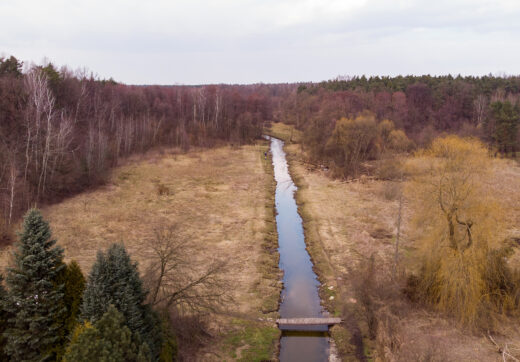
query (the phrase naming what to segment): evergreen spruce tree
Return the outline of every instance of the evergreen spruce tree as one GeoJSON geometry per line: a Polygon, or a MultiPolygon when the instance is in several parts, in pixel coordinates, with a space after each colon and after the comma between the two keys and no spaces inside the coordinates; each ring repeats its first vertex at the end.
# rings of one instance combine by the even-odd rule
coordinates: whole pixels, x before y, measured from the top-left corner
{"type": "Polygon", "coordinates": [[[161,317],[161,327],[163,339],[163,343],[161,347],[161,352],[159,357],[159,361],[164,362],[169,362],[177,360],[177,340],[174,332],[171,326],[171,322],[167,314],[162,312],[161,317]]]}
{"type": "Polygon", "coordinates": [[[80,267],[78,263],[73,260],[58,274],[58,284],[63,284],[64,286],[63,306],[67,312],[57,317],[59,318],[55,321],[59,324],[63,326],[59,332],[59,339],[54,348],[54,351],[58,360],[62,358],[65,348],[69,341],[69,337],[73,331],[77,323],[83,294],[85,288],[86,282],[80,267]]]}
{"type": "Polygon", "coordinates": [[[67,311],[64,322],[66,334],[68,336],[72,333],[77,323],[79,316],[82,299],[86,284],[85,278],[78,263],[74,260],[73,260],[67,264],[60,275],[59,279],[64,285],[64,301],[67,311]]]}
{"type": "Polygon", "coordinates": [[[63,326],[58,322],[66,311],[63,302],[63,285],[57,282],[60,271],[64,268],[63,259],[63,250],[55,245],[56,241],[51,239],[51,232],[48,224],[37,209],[31,209],[25,216],[22,231],[14,253],[13,266],[8,269],[6,280],[8,289],[7,298],[5,305],[9,316],[5,334],[7,338],[6,351],[12,361],[27,361],[40,360],[52,358],[53,348],[59,341],[60,330],[63,326]]]}
{"type": "Polygon", "coordinates": [[[8,357],[5,351],[6,338],[3,336],[7,323],[7,313],[5,309],[5,306],[7,295],[6,291],[3,286],[3,277],[0,273],[0,362],[8,361],[8,357]]]}
{"type": "Polygon", "coordinates": [[[83,298],[81,310],[82,318],[95,323],[103,316],[109,305],[113,305],[124,315],[125,323],[131,331],[144,341],[148,345],[152,359],[156,360],[159,355],[162,342],[160,323],[156,315],[149,306],[144,304],[146,296],[137,268],[137,264],[132,262],[127,252],[122,244],[113,244],[106,253],[98,252],[97,259],[90,272],[83,298]]]}
{"type": "Polygon", "coordinates": [[[111,304],[104,315],[93,326],[88,323],[78,327],[79,331],[73,337],[64,356],[64,361],[84,362],[97,361],[131,361],[142,362],[150,360],[150,352],[146,343],[140,343],[125,324],[125,317],[111,304]]]}
{"type": "MultiPolygon", "coordinates": [[[[520,119],[518,106],[514,106],[510,101],[496,101],[491,104],[491,113],[495,123],[491,122],[495,128],[489,131],[492,132],[492,139],[502,153],[515,152],[518,145],[518,131],[520,124],[520,119]]],[[[489,128],[490,123],[488,119],[486,124],[489,128]]]]}

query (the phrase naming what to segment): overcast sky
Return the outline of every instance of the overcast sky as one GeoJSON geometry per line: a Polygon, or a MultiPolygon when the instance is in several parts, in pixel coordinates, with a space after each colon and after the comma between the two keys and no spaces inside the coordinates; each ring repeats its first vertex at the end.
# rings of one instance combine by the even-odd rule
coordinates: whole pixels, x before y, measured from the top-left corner
{"type": "Polygon", "coordinates": [[[73,69],[85,67],[104,78],[111,77],[127,84],[183,84],[318,81],[344,75],[451,74],[481,74],[495,73],[520,74],[520,0],[227,0],[63,0],[0,0],[0,55],[14,55],[21,60],[39,63],[46,57],[57,65],[67,65],[73,69]]]}

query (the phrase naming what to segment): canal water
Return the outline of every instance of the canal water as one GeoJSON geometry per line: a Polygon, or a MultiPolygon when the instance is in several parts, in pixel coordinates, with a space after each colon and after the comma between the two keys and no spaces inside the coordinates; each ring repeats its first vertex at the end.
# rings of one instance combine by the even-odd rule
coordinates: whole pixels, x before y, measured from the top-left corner
{"type": "MultiPolygon", "coordinates": [[[[306,248],[302,220],[298,212],[294,194],[297,189],[290,176],[282,141],[271,137],[271,149],[276,185],[275,203],[277,212],[276,220],[278,235],[280,261],[279,266],[283,273],[283,287],[279,312],[282,319],[283,318],[323,317],[324,313],[318,292],[319,282],[313,270],[312,262],[306,248]]],[[[328,328],[324,326],[299,326],[297,331],[282,330],[280,357],[281,362],[328,361],[329,345],[328,328]]]]}

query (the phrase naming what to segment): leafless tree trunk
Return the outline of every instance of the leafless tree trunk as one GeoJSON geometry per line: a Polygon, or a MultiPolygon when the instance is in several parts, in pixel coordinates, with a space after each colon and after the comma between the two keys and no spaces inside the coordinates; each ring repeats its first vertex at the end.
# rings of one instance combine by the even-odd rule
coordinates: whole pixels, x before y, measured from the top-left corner
{"type": "Polygon", "coordinates": [[[479,95],[478,95],[474,102],[474,121],[476,126],[482,125],[487,107],[487,97],[482,94],[481,94],[479,95]]]}
{"type": "Polygon", "coordinates": [[[398,268],[399,262],[399,247],[401,230],[402,216],[403,195],[403,191],[402,187],[403,179],[402,170],[401,172],[400,191],[399,200],[399,204],[397,222],[396,244],[395,244],[394,267],[394,280],[396,279],[397,275],[398,268]]]}
{"type": "Polygon", "coordinates": [[[220,90],[217,90],[215,96],[215,106],[214,123],[214,127],[217,131],[219,128],[219,119],[218,119],[220,111],[220,107],[222,102],[222,97],[219,91],[220,90]]]}
{"type": "Polygon", "coordinates": [[[161,128],[162,123],[163,119],[162,117],[158,122],[157,120],[155,127],[153,127],[152,142],[153,145],[155,145],[157,141],[157,137],[161,128]]]}
{"type": "Polygon", "coordinates": [[[120,116],[116,122],[115,137],[115,157],[116,165],[119,161],[120,155],[123,142],[124,133],[124,129],[123,120],[120,116]]]}
{"type": "Polygon", "coordinates": [[[55,171],[62,163],[65,156],[68,152],[72,152],[71,147],[74,126],[75,120],[72,119],[66,116],[62,111],[59,124],[57,128],[57,132],[55,135],[55,139],[53,143],[54,147],[52,151],[52,155],[53,157],[50,172],[50,180],[52,180],[55,171]]]}
{"type": "Polygon", "coordinates": [[[8,226],[10,226],[12,221],[14,204],[15,196],[15,191],[17,174],[16,163],[14,159],[15,158],[12,158],[10,163],[9,182],[9,190],[10,194],[9,201],[8,226]]]}
{"type": "Polygon", "coordinates": [[[148,256],[150,263],[146,276],[150,286],[149,300],[151,305],[168,308],[175,307],[181,311],[191,312],[205,310],[215,310],[225,302],[230,300],[228,293],[229,286],[223,278],[227,263],[223,261],[216,261],[205,267],[201,268],[192,256],[196,253],[187,236],[182,234],[178,225],[167,226],[161,225],[155,229],[153,237],[147,240],[146,246],[152,251],[152,255],[148,256]]]}
{"type": "Polygon", "coordinates": [[[26,146],[26,162],[24,176],[26,182],[32,164],[33,177],[37,178],[36,200],[39,200],[46,187],[49,168],[49,162],[55,136],[53,126],[55,115],[55,100],[53,95],[47,84],[47,79],[44,73],[38,69],[34,69],[25,76],[25,86],[29,95],[28,110],[26,114],[26,127],[27,131],[26,146]]]}
{"type": "Polygon", "coordinates": [[[50,91],[47,87],[46,96],[46,121],[45,138],[44,145],[42,153],[42,164],[38,183],[37,194],[37,200],[39,200],[41,195],[45,193],[45,189],[46,185],[47,177],[48,162],[50,157],[51,147],[51,141],[53,137],[53,127],[52,120],[54,116],[54,98],[50,92],[50,91]]]}

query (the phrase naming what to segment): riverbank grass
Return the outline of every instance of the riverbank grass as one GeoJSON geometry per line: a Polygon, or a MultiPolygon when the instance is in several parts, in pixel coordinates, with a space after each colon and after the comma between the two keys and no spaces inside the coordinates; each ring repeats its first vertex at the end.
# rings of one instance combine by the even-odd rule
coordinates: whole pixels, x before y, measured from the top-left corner
{"type": "Polygon", "coordinates": [[[268,361],[273,359],[272,350],[272,341],[279,338],[280,332],[277,327],[267,327],[261,324],[242,320],[234,320],[233,323],[236,328],[235,331],[230,333],[225,339],[225,345],[228,352],[228,357],[235,361],[252,362],[268,361]]]}
{"type": "Polygon", "coordinates": [[[299,143],[302,135],[301,132],[292,126],[279,122],[273,122],[269,128],[264,128],[264,134],[280,139],[288,144],[295,143],[299,143]]]}
{"type": "MultiPolygon", "coordinates": [[[[458,361],[483,360],[496,360],[496,347],[485,337],[473,335],[457,328],[451,321],[436,313],[410,304],[402,292],[402,284],[387,283],[375,291],[373,299],[362,299],[367,295],[362,292],[389,280],[393,270],[398,199],[388,194],[393,182],[370,179],[347,181],[330,178],[326,171],[304,162],[299,144],[288,144],[285,148],[292,178],[298,187],[296,197],[303,221],[307,246],[320,281],[322,301],[332,315],[341,315],[345,323],[330,329],[337,349],[344,360],[355,360],[361,356],[377,358],[402,358],[406,360],[420,360],[429,353],[438,353],[458,361]],[[369,266],[374,259],[372,273],[369,266]]],[[[494,160],[493,176],[489,181],[494,196],[509,212],[504,216],[508,234],[517,235],[520,222],[520,193],[516,192],[520,187],[520,166],[512,160],[494,160]]],[[[405,201],[400,248],[400,268],[404,274],[416,271],[418,264],[414,257],[416,247],[409,223],[411,213],[405,201]]],[[[505,323],[499,343],[503,344],[520,339],[520,332],[518,328],[505,323]]],[[[509,261],[513,267],[520,268],[520,248],[516,247],[509,261]]],[[[279,124],[273,123],[273,134],[288,134],[286,126],[280,131],[279,124]]]]}
{"type": "MultiPolygon", "coordinates": [[[[58,245],[64,247],[67,260],[76,259],[84,273],[88,274],[99,250],[106,249],[110,244],[123,242],[142,273],[148,265],[150,249],[145,241],[153,236],[155,227],[177,224],[179,232],[194,245],[195,254],[186,256],[193,264],[194,272],[217,260],[226,260],[228,265],[224,278],[230,286],[228,292],[234,303],[219,306],[219,314],[210,314],[203,318],[208,333],[202,346],[190,351],[190,358],[201,360],[229,360],[229,335],[237,338],[231,345],[236,353],[256,359],[255,355],[270,359],[276,359],[279,332],[275,327],[281,285],[278,268],[277,239],[274,227],[274,181],[268,160],[264,160],[264,152],[268,150],[268,142],[260,141],[255,145],[236,147],[225,147],[182,154],[175,150],[168,149],[130,158],[120,167],[114,169],[106,185],[90,192],[86,192],[43,210],[45,218],[49,220],[58,245]],[[254,333],[235,320],[251,323],[254,333]],[[263,338],[248,338],[258,332],[263,338]]],[[[6,267],[9,250],[3,250],[0,259],[0,270],[6,267]]]]}
{"type": "Polygon", "coordinates": [[[265,220],[264,239],[262,245],[262,253],[259,263],[259,269],[262,274],[262,278],[257,283],[264,284],[263,287],[254,289],[261,293],[267,290],[270,291],[259,298],[263,301],[260,309],[264,314],[273,313],[278,317],[278,311],[282,286],[282,273],[279,268],[278,236],[276,224],[276,211],[275,200],[276,182],[274,178],[274,173],[271,154],[270,153],[270,142],[264,142],[260,148],[260,152],[262,153],[261,160],[264,171],[267,176],[265,190],[265,220]]]}

